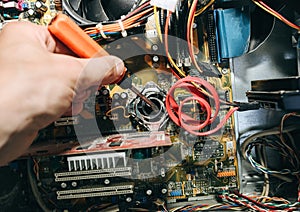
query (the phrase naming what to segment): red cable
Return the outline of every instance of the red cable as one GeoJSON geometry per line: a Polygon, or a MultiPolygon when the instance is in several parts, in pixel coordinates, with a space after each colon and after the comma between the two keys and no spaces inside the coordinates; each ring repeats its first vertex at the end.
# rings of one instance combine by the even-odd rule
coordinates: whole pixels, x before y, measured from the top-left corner
{"type": "Polygon", "coordinates": [[[201,136],[205,136],[210,135],[216,132],[222,128],[226,122],[234,112],[238,109],[237,107],[230,109],[226,115],[215,128],[205,132],[199,132],[203,129],[214,122],[218,115],[220,107],[220,103],[218,93],[212,85],[206,81],[200,78],[188,76],[184,78],[177,81],[170,89],[166,97],[166,108],[169,116],[175,124],[183,128],[187,131],[195,135],[201,136]],[[182,111],[185,104],[194,100],[200,104],[202,112],[206,113],[206,120],[197,120],[182,111]],[[181,101],[178,105],[175,99],[174,94],[176,89],[184,89],[188,91],[192,96],[190,96],[181,101]],[[209,103],[207,98],[200,90],[195,87],[192,83],[194,83],[202,87],[208,91],[213,98],[213,104],[209,103]],[[214,106],[215,111],[213,115],[211,106],[214,106]]]}
{"type": "MultiPolygon", "coordinates": [[[[236,191],[232,193],[234,193],[234,194],[247,200],[259,206],[260,207],[265,208],[263,207],[270,209],[279,210],[279,208],[275,206],[264,204],[255,200],[254,200],[251,198],[236,191]]],[[[284,208],[280,210],[285,210],[289,208],[284,208]]]]}

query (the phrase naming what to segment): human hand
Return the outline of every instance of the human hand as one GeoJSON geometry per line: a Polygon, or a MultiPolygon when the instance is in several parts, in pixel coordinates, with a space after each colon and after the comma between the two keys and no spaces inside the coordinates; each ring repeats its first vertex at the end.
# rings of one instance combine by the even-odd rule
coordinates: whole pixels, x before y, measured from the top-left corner
{"type": "Polygon", "coordinates": [[[114,82],[121,76],[124,69],[124,63],[118,58],[111,56],[89,59],[82,59],[71,56],[72,52],[65,47],[51,36],[46,27],[39,26],[26,22],[14,22],[6,25],[0,33],[0,88],[0,118],[0,165],[3,165],[21,155],[30,145],[40,129],[45,127],[66,113],[78,114],[82,109],[84,100],[87,99],[91,92],[90,88],[104,84],[108,84],[114,82]]]}

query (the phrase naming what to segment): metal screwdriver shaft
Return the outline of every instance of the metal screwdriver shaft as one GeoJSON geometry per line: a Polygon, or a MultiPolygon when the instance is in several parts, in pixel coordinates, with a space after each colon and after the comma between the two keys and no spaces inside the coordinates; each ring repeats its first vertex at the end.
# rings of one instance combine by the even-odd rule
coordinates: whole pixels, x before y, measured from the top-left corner
{"type": "Polygon", "coordinates": [[[125,75],[121,81],[117,84],[122,88],[125,89],[129,89],[133,92],[138,96],[146,103],[151,107],[153,111],[157,112],[159,110],[157,106],[150,100],[144,95],[135,87],[133,86],[131,78],[129,77],[125,74],[125,75]]]}

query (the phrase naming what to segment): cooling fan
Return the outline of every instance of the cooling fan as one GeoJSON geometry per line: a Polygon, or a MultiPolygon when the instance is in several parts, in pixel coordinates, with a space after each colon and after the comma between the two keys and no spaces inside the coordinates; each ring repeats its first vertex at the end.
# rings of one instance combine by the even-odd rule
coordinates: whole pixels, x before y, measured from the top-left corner
{"type": "Polygon", "coordinates": [[[127,14],[134,6],[137,0],[108,0],[110,1],[104,0],[62,0],[63,8],[67,14],[75,20],[79,24],[93,24],[101,22],[117,20],[123,15],[127,14]]]}

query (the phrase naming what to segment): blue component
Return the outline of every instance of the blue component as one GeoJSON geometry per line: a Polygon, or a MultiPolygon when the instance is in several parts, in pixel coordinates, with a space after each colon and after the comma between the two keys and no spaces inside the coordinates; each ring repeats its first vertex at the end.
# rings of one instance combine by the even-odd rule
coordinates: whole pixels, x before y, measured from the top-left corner
{"type": "Polygon", "coordinates": [[[19,168],[19,163],[17,162],[11,162],[10,164],[9,162],[9,167],[14,170],[18,170],[19,168]]]}
{"type": "Polygon", "coordinates": [[[170,196],[174,196],[172,197],[177,196],[182,196],[182,191],[180,190],[175,190],[170,192],[170,196]]]}
{"type": "Polygon", "coordinates": [[[23,2],[21,6],[22,6],[23,9],[28,9],[29,7],[28,3],[27,2],[23,2]]]}
{"type": "Polygon", "coordinates": [[[112,196],[111,201],[114,205],[115,204],[119,202],[119,200],[116,196],[112,196]]]}
{"type": "Polygon", "coordinates": [[[242,55],[248,51],[249,44],[250,40],[250,13],[248,7],[243,7],[244,8],[219,9],[215,10],[214,13],[216,24],[216,37],[218,51],[219,61],[221,63],[221,59],[228,58],[237,57],[242,55]]]}

